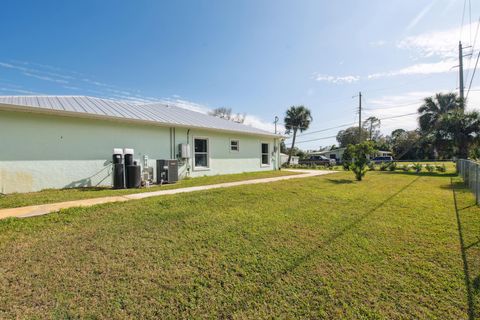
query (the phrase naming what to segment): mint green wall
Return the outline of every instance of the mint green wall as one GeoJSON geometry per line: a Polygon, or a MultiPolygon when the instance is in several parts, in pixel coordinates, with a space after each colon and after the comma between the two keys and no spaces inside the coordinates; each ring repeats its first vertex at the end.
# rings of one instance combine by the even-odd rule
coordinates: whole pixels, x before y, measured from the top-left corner
{"type": "MultiPolygon", "coordinates": [[[[21,112],[0,111],[0,192],[4,193],[37,191],[42,189],[86,186],[111,185],[111,158],[112,148],[135,148],[135,157],[141,165],[144,154],[150,158],[149,165],[155,166],[154,159],[170,159],[172,153],[178,153],[178,143],[187,143],[187,128],[175,128],[175,148],[171,149],[171,128],[144,124],[133,124],[121,122],[37,114],[21,112]]],[[[193,167],[193,159],[188,162],[181,162],[180,171],[182,177],[189,175],[193,177],[200,176],[277,169],[278,154],[273,154],[275,139],[205,130],[190,129],[189,141],[193,158],[193,137],[199,136],[209,138],[210,156],[210,169],[205,171],[196,171],[193,167]],[[270,143],[271,161],[269,166],[261,166],[261,142],[270,143]],[[240,152],[230,152],[230,139],[240,139],[240,152]]]]}

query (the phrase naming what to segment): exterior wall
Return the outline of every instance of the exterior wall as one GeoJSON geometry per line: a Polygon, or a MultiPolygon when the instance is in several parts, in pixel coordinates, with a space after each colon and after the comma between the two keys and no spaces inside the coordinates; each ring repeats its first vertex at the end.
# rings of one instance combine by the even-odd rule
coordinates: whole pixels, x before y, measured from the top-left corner
{"type": "Polygon", "coordinates": [[[180,161],[179,170],[181,177],[223,174],[277,169],[279,166],[278,143],[277,139],[231,133],[224,133],[215,131],[165,127],[112,121],[45,115],[21,112],[0,111],[0,192],[4,193],[37,191],[48,188],[62,188],[92,186],[110,186],[112,182],[111,172],[112,168],[111,163],[112,149],[126,147],[135,149],[134,159],[143,165],[143,156],[149,156],[149,166],[155,167],[155,160],[176,158],[178,151],[178,143],[190,143],[192,158],[187,161],[180,161]],[[206,170],[195,170],[193,166],[193,137],[207,137],[209,141],[210,168],[206,170]],[[271,155],[270,166],[261,166],[261,142],[269,142],[271,155]],[[230,151],[230,139],[240,140],[240,152],[230,151]]]}

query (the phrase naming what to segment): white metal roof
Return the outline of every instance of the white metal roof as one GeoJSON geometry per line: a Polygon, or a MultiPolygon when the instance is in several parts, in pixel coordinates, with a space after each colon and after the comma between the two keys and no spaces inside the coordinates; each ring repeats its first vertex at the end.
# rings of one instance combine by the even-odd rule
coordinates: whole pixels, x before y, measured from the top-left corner
{"type": "Polygon", "coordinates": [[[118,119],[116,120],[151,122],[159,125],[185,127],[208,129],[266,136],[270,136],[281,137],[270,132],[259,129],[246,125],[227,120],[179,107],[172,104],[157,103],[145,104],[137,104],[128,102],[84,96],[0,96],[0,108],[21,111],[30,111],[44,113],[55,113],[73,116],[118,119]]]}

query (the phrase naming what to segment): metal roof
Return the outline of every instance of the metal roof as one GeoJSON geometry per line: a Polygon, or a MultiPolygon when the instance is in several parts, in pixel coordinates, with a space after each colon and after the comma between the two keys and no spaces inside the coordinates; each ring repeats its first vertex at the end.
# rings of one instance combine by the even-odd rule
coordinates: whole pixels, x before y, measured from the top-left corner
{"type": "Polygon", "coordinates": [[[108,118],[119,120],[149,122],[161,125],[216,130],[258,135],[267,136],[282,137],[266,131],[242,124],[186,109],[170,104],[161,103],[139,104],[128,102],[84,96],[0,96],[0,108],[21,111],[30,111],[44,113],[52,113],[83,117],[108,118]]]}

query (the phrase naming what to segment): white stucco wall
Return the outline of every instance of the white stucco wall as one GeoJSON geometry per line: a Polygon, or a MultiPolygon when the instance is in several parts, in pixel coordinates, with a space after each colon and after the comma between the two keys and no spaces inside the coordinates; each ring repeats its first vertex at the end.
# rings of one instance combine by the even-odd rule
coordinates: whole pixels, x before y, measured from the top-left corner
{"type": "Polygon", "coordinates": [[[48,188],[57,188],[91,186],[111,186],[111,159],[112,149],[126,147],[135,149],[134,157],[141,165],[144,154],[148,156],[150,165],[154,167],[155,159],[166,159],[175,158],[178,151],[178,143],[190,143],[192,159],[187,162],[182,162],[179,170],[182,177],[189,175],[193,177],[201,176],[278,169],[279,155],[274,152],[274,145],[279,143],[272,138],[196,129],[175,128],[173,135],[172,129],[167,127],[102,120],[36,114],[22,112],[0,111],[0,192],[4,193],[37,191],[48,188]],[[205,137],[209,139],[209,149],[210,166],[208,170],[195,170],[193,166],[193,137],[205,137]],[[269,143],[271,155],[270,166],[261,166],[261,142],[269,143]],[[230,151],[230,139],[240,140],[240,152],[230,151]]]}

